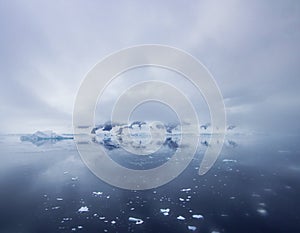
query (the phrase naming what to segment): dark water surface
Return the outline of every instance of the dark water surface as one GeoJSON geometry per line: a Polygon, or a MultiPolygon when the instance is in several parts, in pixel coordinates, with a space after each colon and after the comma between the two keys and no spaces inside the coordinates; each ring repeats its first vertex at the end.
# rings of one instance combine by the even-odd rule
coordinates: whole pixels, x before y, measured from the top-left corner
{"type": "MultiPolygon", "coordinates": [[[[107,184],[95,177],[82,162],[72,140],[53,142],[36,145],[29,142],[21,142],[18,136],[0,136],[1,161],[0,166],[0,233],[31,232],[165,232],[221,232],[228,233],[283,232],[296,233],[300,232],[300,152],[299,137],[293,136],[234,135],[227,139],[222,152],[213,168],[205,176],[199,176],[197,172],[206,146],[205,141],[199,145],[199,150],[194,159],[186,170],[177,178],[166,185],[152,190],[140,191],[123,190],[107,184]],[[141,219],[144,223],[138,224],[133,221],[128,221],[130,217],[141,219]],[[165,209],[169,209],[168,215],[163,213],[165,209]]],[[[128,157],[121,149],[117,148],[109,152],[117,161],[123,153],[127,161],[128,157]]],[[[137,165],[142,161],[132,159],[137,165]]],[[[165,152],[160,158],[166,159],[165,152]]]]}

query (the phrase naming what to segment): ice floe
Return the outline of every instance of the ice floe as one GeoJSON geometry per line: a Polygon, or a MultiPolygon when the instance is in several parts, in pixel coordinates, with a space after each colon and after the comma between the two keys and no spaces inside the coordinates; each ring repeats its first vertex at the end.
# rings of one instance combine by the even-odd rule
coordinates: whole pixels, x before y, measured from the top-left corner
{"type": "Polygon", "coordinates": [[[181,216],[178,216],[177,219],[180,220],[185,220],[185,217],[181,216]]]}
{"type": "Polygon", "coordinates": [[[194,218],[197,219],[204,219],[203,215],[199,214],[195,214],[191,216],[194,218]]]}
{"type": "Polygon", "coordinates": [[[95,191],[91,193],[95,196],[99,196],[103,194],[103,192],[97,192],[95,191]]]}
{"type": "Polygon", "coordinates": [[[258,208],[260,209],[257,209],[257,212],[262,216],[266,216],[268,214],[266,210],[262,208],[258,208]]]}
{"type": "Polygon", "coordinates": [[[236,163],[238,161],[234,159],[223,159],[223,162],[229,162],[236,163]]]}
{"type": "Polygon", "coordinates": [[[186,192],[191,191],[191,188],[184,188],[179,191],[186,192]]]}
{"type": "Polygon", "coordinates": [[[188,230],[195,231],[196,231],[197,227],[195,226],[188,225],[188,230]]]}
{"type": "Polygon", "coordinates": [[[134,223],[138,225],[143,223],[144,221],[141,219],[133,217],[129,217],[129,219],[127,220],[134,222],[136,222],[134,223]]]}
{"type": "Polygon", "coordinates": [[[79,212],[88,212],[89,210],[90,209],[86,206],[81,207],[78,211],[79,212]]]}
{"type": "Polygon", "coordinates": [[[170,209],[168,208],[164,209],[160,209],[160,213],[162,213],[166,216],[169,215],[170,209]]]}

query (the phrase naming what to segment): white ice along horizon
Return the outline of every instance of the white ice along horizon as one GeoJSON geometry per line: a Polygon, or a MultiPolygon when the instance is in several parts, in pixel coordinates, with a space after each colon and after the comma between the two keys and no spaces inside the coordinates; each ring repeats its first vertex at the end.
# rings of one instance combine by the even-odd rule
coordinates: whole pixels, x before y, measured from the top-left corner
{"type": "MultiPolygon", "coordinates": [[[[112,185],[126,189],[139,190],[155,188],[167,183],[175,178],[186,168],[193,158],[198,145],[198,138],[190,135],[199,135],[199,127],[191,127],[199,124],[198,118],[192,103],[183,92],[170,83],[154,80],[139,83],[130,87],[121,94],[115,104],[111,116],[111,121],[128,122],[132,111],[140,104],[147,101],[158,101],[170,107],[176,114],[181,124],[181,135],[180,144],[188,140],[191,146],[178,149],[168,162],[158,167],[146,170],[136,170],[125,168],[111,159],[104,150],[92,143],[91,132],[95,125],[94,120],[95,110],[98,98],[111,81],[119,75],[131,69],[146,66],[157,66],[177,72],[193,84],[202,95],[207,103],[210,113],[212,134],[219,134],[218,139],[211,137],[209,143],[215,145],[207,148],[199,169],[199,174],[203,175],[211,168],[219,155],[223,145],[226,127],[225,109],[222,96],[218,87],[210,73],[198,60],[185,52],[178,49],[160,45],[142,45],[121,50],[107,57],[96,65],[87,75],[82,83],[77,95],[73,115],[73,122],[75,139],[78,150],[87,167],[99,178],[112,185]],[[173,95],[165,95],[166,90],[173,95]],[[183,125],[182,122],[189,122],[183,125]]],[[[165,135],[161,133],[160,126],[151,131],[152,139],[157,138],[162,141],[165,135]]],[[[154,150],[146,153],[152,153],[160,148],[154,148],[154,150]]],[[[155,125],[164,125],[159,122],[155,125]]],[[[135,153],[137,151],[129,151],[135,153]]]]}

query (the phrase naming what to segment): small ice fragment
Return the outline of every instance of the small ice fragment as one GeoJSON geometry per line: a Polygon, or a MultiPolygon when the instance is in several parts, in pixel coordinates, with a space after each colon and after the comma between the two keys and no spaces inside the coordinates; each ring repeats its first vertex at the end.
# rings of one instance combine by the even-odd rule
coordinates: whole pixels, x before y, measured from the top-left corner
{"type": "Polygon", "coordinates": [[[55,207],[50,208],[53,210],[55,210],[61,208],[59,206],[55,206],[55,207]]]}
{"type": "Polygon", "coordinates": [[[184,201],[184,198],[179,198],[180,201],[184,201]]]}
{"type": "Polygon", "coordinates": [[[76,228],[73,228],[70,230],[75,231],[76,231],[76,228]]]}
{"type": "Polygon", "coordinates": [[[221,233],[218,231],[213,231],[210,233],[221,233]]]}
{"type": "Polygon", "coordinates": [[[83,226],[79,226],[76,228],[80,229],[83,229],[83,226]]]}
{"type": "Polygon", "coordinates": [[[88,212],[89,210],[87,206],[85,206],[81,207],[78,211],[79,212],[88,212]]]}
{"type": "Polygon", "coordinates": [[[103,216],[99,217],[100,220],[104,220],[105,218],[106,217],[103,216]]]}
{"type": "Polygon", "coordinates": [[[257,209],[257,211],[260,215],[265,216],[267,215],[267,211],[264,209],[261,208],[257,209]]]}
{"type": "Polygon", "coordinates": [[[223,162],[231,162],[236,163],[237,161],[238,160],[230,159],[223,159],[223,162]]]}
{"type": "Polygon", "coordinates": [[[189,224],[188,228],[189,230],[194,231],[198,228],[195,226],[190,226],[189,224]]]}
{"type": "Polygon", "coordinates": [[[181,216],[178,216],[177,219],[180,220],[185,220],[185,217],[181,216]]]}
{"type": "Polygon", "coordinates": [[[66,171],[62,174],[68,174],[68,171],[66,171]]]}
{"type": "Polygon", "coordinates": [[[57,201],[62,201],[64,199],[62,198],[56,198],[57,201]]]}
{"type": "Polygon", "coordinates": [[[266,204],[264,203],[259,203],[259,206],[266,207],[266,204]]]}
{"type": "Polygon", "coordinates": [[[170,209],[168,208],[164,209],[160,209],[160,213],[162,213],[166,216],[169,215],[170,209]]]}
{"type": "Polygon", "coordinates": [[[254,194],[253,192],[252,197],[260,197],[260,195],[255,193],[254,194]]]}
{"type": "Polygon", "coordinates": [[[115,224],[117,222],[113,220],[112,222],[111,220],[111,224],[115,224]]]}
{"type": "Polygon", "coordinates": [[[180,190],[183,192],[186,192],[191,191],[191,188],[185,188],[180,190]]]}
{"type": "Polygon", "coordinates": [[[203,215],[199,214],[195,214],[191,216],[194,218],[197,219],[204,219],[203,215]]]}
{"type": "Polygon", "coordinates": [[[92,193],[94,196],[98,196],[103,194],[103,192],[94,192],[96,191],[92,192],[92,193]]]}
{"type": "Polygon", "coordinates": [[[134,222],[135,222],[136,225],[142,224],[144,221],[141,219],[136,218],[132,217],[128,217],[130,218],[127,220],[134,222]]]}
{"type": "Polygon", "coordinates": [[[72,181],[76,181],[80,178],[76,177],[72,177],[71,179],[72,181]]]}

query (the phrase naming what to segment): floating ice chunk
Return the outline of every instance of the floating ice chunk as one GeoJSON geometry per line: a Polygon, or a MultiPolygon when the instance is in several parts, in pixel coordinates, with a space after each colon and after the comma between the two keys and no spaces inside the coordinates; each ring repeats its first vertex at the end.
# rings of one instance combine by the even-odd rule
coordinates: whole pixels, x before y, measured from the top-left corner
{"type": "Polygon", "coordinates": [[[88,212],[89,210],[87,206],[84,206],[82,207],[77,211],[80,212],[82,213],[83,212],[88,212]]]}
{"type": "Polygon", "coordinates": [[[76,228],[80,229],[83,229],[83,226],[79,226],[76,228]]]}
{"type": "Polygon", "coordinates": [[[184,201],[184,198],[179,198],[180,201],[184,201]]]}
{"type": "Polygon", "coordinates": [[[166,216],[169,215],[170,209],[168,208],[164,209],[160,209],[160,213],[162,213],[166,216]]]}
{"type": "Polygon", "coordinates": [[[191,216],[194,218],[197,219],[204,219],[203,215],[199,214],[195,214],[191,216]]]}
{"type": "Polygon", "coordinates": [[[257,211],[260,215],[265,216],[267,215],[267,211],[265,209],[261,208],[260,208],[258,209],[257,210],[257,211]]]}
{"type": "Polygon", "coordinates": [[[258,204],[260,205],[258,206],[266,207],[266,204],[262,202],[258,204]]]}
{"type": "Polygon", "coordinates": [[[181,216],[178,216],[177,219],[180,220],[185,220],[185,217],[181,216]]]}
{"type": "Polygon", "coordinates": [[[62,198],[56,198],[57,201],[62,201],[64,199],[62,198]]]}
{"type": "Polygon", "coordinates": [[[60,208],[59,206],[56,206],[51,208],[52,210],[56,210],[60,208]]]}
{"type": "Polygon", "coordinates": [[[190,226],[189,224],[188,229],[192,231],[196,231],[197,227],[195,226],[190,226]]]}
{"type": "Polygon", "coordinates": [[[95,191],[91,193],[95,196],[99,196],[103,194],[103,192],[97,192],[95,191]]]}
{"type": "Polygon", "coordinates": [[[213,231],[210,233],[221,233],[218,231],[213,231]]]}
{"type": "Polygon", "coordinates": [[[117,222],[113,220],[112,219],[111,224],[115,224],[117,222]]]}
{"type": "Polygon", "coordinates": [[[76,177],[72,177],[71,179],[72,181],[76,181],[80,178],[76,177]]]}
{"type": "Polygon", "coordinates": [[[264,191],[269,192],[271,192],[273,190],[269,188],[265,188],[264,191]]]}
{"type": "Polygon", "coordinates": [[[254,193],[250,196],[255,197],[260,197],[260,195],[255,193],[254,193]]]}
{"type": "Polygon", "coordinates": [[[185,188],[180,190],[183,192],[186,192],[191,191],[191,188],[185,188]]]}
{"type": "Polygon", "coordinates": [[[127,220],[134,222],[135,222],[136,225],[142,224],[144,221],[141,219],[133,217],[129,217],[129,219],[127,220]]]}
{"type": "Polygon", "coordinates": [[[223,162],[229,162],[236,163],[238,161],[234,159],[223,159],[223,162]]]}

